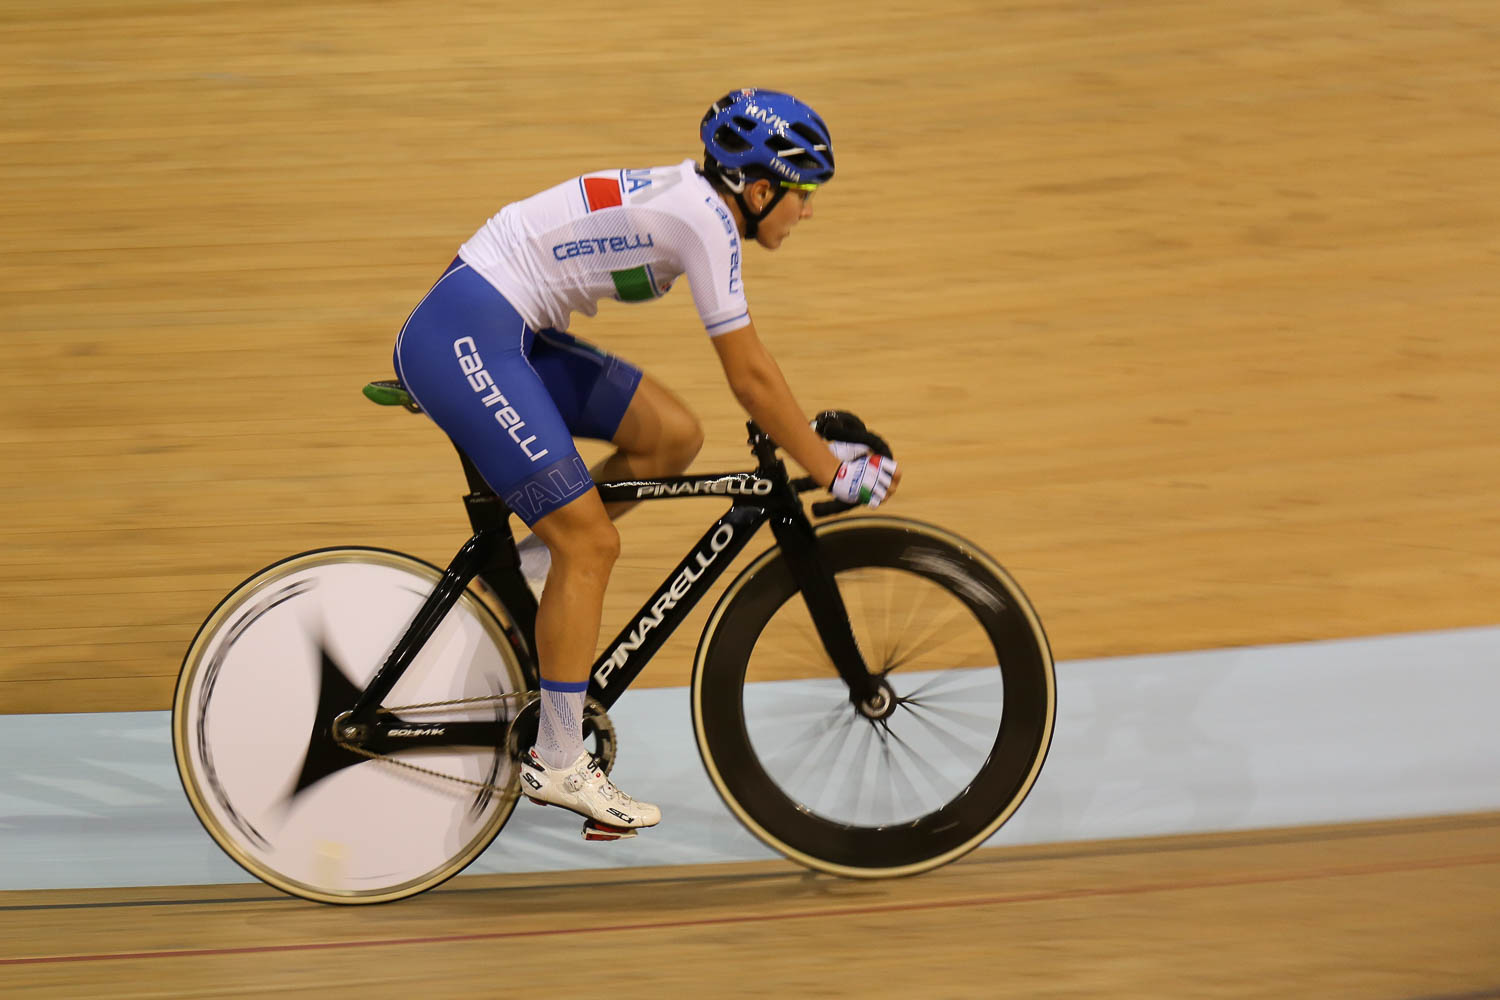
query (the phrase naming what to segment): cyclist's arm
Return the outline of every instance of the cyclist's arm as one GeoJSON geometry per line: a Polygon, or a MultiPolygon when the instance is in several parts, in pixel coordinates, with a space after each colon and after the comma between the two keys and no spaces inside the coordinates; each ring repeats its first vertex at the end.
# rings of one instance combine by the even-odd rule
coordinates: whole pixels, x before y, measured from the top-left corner
{"type": "Polygon", "coordinates": [[[731,389],[740,403],[754,421],[790,456],[826,488],[832,482],[841,465],[824,440],[812,430],[805,415],[793,395],[779,367],[759,339],[752,321],[749,325],[712,338],[731,389]]]}

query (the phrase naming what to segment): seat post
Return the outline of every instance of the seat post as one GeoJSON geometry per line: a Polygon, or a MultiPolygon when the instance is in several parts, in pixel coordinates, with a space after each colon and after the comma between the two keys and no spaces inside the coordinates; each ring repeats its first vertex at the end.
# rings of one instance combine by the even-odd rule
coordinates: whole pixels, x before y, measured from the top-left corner
{"type": "Polygon", "coordinates": [[[455,448],[459,454],[470,492],[463,498],[474,533],[495,533],[513,537],[510,522],[511,511],[485,481],[468,455],[455,444],[455,448]]]}
{"type": "Polygon", "coordinates": [[[485,481],[468,455],[455,443],[455,448],[460,458],[465,475],[470,491],[474,493],[494,493],[485,481]]]}
{"type": "MultiPolygon", "coordinates": [[[[510,520],[513,513],[485,481],[468,455],[455,444],[462,463],[470,491],[463,499],[476,541],[485,541],[487,556],[476,574],[497,597],[520,636],[526,651],[536,650],[535,627],[538,601],[522,575],[520,559],[510,520]]],[[[537,688],[540,680],[534,651],[521,656],[521,666],[531,689],[537,688]]]]}

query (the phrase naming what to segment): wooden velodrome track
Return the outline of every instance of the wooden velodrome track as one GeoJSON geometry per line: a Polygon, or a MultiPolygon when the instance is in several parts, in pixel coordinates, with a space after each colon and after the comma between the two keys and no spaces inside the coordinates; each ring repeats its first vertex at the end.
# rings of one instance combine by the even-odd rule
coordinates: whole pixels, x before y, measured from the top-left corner
{"type": "MultiPolygon", "coordinates": [[[[465,534],[457,462],[429,423],[365,403],[359,384],[387,374],[393,333],[465,237],[500,204],[587,169],[672,162],[696,154],[695,123],[709,100],[742,83],[781,86],[814,101],[834,127],[841,174],[779,253],[750,252],[746,279],[757,323],[806,407],[854,407],[894,442],[907,475],[893,512],[941,523],[996,552],[1036,599],[1061,659],[1494,624],[1500,591],[1500,369],[1499,14],[1492,0],[1137,0],[1131,3],[823,3],[714,18],[671,3],[557,5],[99,0],[37,4],[0,4],[3,391],[0,395],[0,712],[165,709],[185,644],[222,592],[284,553],[336,543],[388,545],[444,564],[465,534]]],[[[1500,997],[1500,816],[989,852],[917,880],[864,885],[802,875],[785,865],[469,879],[391,908],[318,909],[254,887],[0,894],[0,993],[67,996],[500,994],[514,989],[660,995],[1500,997]]],[[[709,440],[698,469],[742,467],[742,423],[684,292],[646,308],[607,307],[575,328],[670,384],[702,416],[709,440]]],[[[712,512],[677,502],[645,507],[627,522],[606,628],[633,610],[712,512]]],[[[701,609],[644,680],[683,684],[701,609]]]]}

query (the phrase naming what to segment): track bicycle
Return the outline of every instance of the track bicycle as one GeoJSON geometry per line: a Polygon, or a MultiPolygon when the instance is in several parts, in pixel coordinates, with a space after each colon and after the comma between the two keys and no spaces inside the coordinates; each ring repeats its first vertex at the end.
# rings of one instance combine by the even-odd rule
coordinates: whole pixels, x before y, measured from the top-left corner
{"type": "MultiPolygon", "coordinates": [[[[791,479],[771,438],[747,423],[754,470],[598,483],[604,502],[710,497],[730,503],[610,643],[591,669],[584,736],[607,771],[618,748],[608,711],[764,523],[776,542],[741,571],[719,598],[697,646],[690,691],[693,731],[708,777],[733,814],[763,843],[813,870],[872,879],[920,873],[952,861],[981,844],[1015,812],[1038,778],[1054,730],[1056,686],[1050,649],[1038,615],[1008,573],[981,549],[938,527],[896,517],[866,516],[812,522],[799,495],[822,487],[809,477],[791,479]]],[[[290,556],[257,572],[225,596],[200,627],[184,658],[173,704],[173,749],[186,796],[209,835],[250,874],[290,894],[325,903],[377,903],[415,895],[460,872],[496,838],[518,802],[518,757],[536,739],[539,682],[534,636],[537,603],[520,570],[508,509],[459,450],[470,492],[463,498],[474,533],[444,570],[396,550],[362,547],[325,548],[290,556]]],[[[399,382],[375,381],[363,390],[375,402],[421,412],[399,382]]],[[[853,509],[835,500],[813,504],[813,516],[827,517],[853,509]]],[[[586,839],[609,839],[609,832],[584,823],[586,839]]]]}

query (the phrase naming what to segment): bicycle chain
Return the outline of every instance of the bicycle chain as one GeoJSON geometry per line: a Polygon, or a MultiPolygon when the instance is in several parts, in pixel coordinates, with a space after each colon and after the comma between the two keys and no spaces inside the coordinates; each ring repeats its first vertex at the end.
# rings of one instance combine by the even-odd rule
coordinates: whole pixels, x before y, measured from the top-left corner
{"type": "MultiPolygon", "coordinates": [[[[507,790],[492,783],[478,781],[440,772],[404,761],[387,754],[381,754],[346,742],[340,738],[335,730],[334,741],[341,749],[366,758],[387,763],[431,776],[506,795],[507,790]]],[[[510,694],[386,707],[375,710],[377,715],[393,715],[399,712],[408,712],[425,709],[484,703],[504,702],[533,695],[533,692],[519,692],[510,694]]],[[[509,729],[504,752],[509,753],[509,729]]]]}

